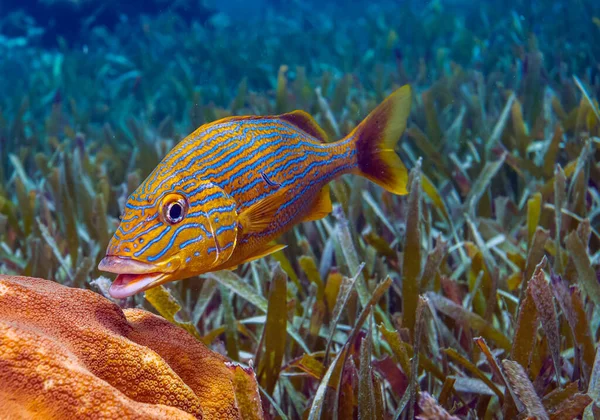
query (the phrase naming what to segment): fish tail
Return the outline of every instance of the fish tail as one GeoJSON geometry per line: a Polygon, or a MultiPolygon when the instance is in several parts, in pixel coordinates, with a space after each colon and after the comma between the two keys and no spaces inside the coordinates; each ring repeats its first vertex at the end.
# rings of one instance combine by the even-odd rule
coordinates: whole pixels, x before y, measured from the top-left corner
{"type": "Polygon", "coordinates": [[[394,91],[359,124],[347,138],[353,137],[356,150],[357,167],[353,172],[367,178],[392,193],[402,195],[407,193],[408,174],[405,166],[396,152],[395,147],[398,141],[404,132],[411,105],[411,88],[408,84],[394,91]]]}

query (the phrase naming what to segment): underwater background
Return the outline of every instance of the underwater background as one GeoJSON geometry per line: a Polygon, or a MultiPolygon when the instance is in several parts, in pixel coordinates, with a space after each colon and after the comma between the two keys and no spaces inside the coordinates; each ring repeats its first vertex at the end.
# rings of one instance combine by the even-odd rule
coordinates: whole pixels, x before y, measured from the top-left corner
{"type": "MultiPolygon", "coordinates": [[[[600,414],[600,109],[600,2],[513,0],[354,1],[276,0],[131,0],[0,0],[0,275],[41,277],[66,286],[95,291],[126,311],[141,307],[185,329],[205,346],[246,367],[252,359],[261,410],[239,409],[242,418],[527,418],[597,418],[600,414]],[[238,268],[173,283],[126,299],[114,301],[107,292],[111,279],[97,269],[128,197],[175,144],[201,125],[230,115],[273,115],[301,109],[313,115],[332,140],[344,137],[393,90],[408,83],[413,87],[412,112],[397,151],[410,172],[409,195],[397,197],[358,177],[342,177],[331,184],[334,212],[321,221],[300,224],[280,239],[287,249],[238,268]]],[[[120,402],[145,419],[138,402],[179,407],[181,413],[201,417],[201,411],[172,401],[188,398],[187,391],[173,391],[171,400],[125,390],[117,379],[113,385],[120,402]]],[[[44,309],[76,328],[78,323],[52,291],[44,309]]],[[[10,379],[10,352],[3,351],[0,328],[0,379],[10,379]]],[[[0,284],[0,327],[3,321],[2,296],[8,286],[0,284]]],[[[44,387],[32,391],[31,400],[42,397],[44,387]]]]}

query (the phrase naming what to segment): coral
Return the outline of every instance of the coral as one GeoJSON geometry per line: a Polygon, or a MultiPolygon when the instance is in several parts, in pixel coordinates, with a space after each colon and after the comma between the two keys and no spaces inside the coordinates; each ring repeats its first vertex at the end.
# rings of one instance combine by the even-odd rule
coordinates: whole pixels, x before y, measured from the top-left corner
{"type": "MultiPolygon", "coordinates": [[[[239,379],[232,371],[226,358],[208,349],[185,331],[157,316],[140,309],[123,310],[98,294],[85,290],[69,288],[47,280],[23,277],[0,276],[0,375],[3,385],[0,390],[0,405],[15,417],[40,416],[55,418],[74,416],[81,418],[94,418],[101,415],[111,418],[162,418],[175,415],[179,418],[234,419],[261,413],[260,400],[255,400],[253,405],[244,404],[245,414],[238,406],[235,388],[239,379]]],[[[251,384],[254,375],[245,376],[251,384]]]]}

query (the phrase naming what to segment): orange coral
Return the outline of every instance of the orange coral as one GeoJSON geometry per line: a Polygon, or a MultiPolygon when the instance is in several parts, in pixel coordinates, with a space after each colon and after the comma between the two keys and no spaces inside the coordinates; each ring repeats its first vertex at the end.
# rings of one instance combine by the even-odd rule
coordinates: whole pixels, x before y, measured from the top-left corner
{"type": "Polygon", "coordinates": [[[87,418],[101,416],[111,418],[217,418],[222,419],[263,418],[254,373],[231,367],[226,358],[208,349],[187,332],[144,310],[134,309],[123,310],[99,295],[88,290],[69,288],[47,280],[22,277],[0,276],[0,410],[16,418],[37,416],[63,418],[68,417],[87,418]],[[240,387],[240,371],[244,372],[245,385],[240,387]],[[236,390],[244,389],[244,395],[236,395],[236,390]]]}

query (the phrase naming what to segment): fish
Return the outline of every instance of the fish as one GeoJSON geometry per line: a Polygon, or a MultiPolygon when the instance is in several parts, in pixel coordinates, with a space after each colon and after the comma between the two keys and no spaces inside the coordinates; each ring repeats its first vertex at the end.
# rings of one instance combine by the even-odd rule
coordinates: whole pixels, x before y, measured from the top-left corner
{"type": "Polygon", "coordinates": [[[343,139],[330,142],[325,132],[311,115],[300,110],[273,116],[232,116],[202,125],[176,145],[128,198],[124,206],[119,224],[98,267],[101,271],[117,274],[108,291],[113,298],[125,298],[165,283],[184,279],[214,271],[233,269],[241,264],[261,258],[283,249],[286,245],[276,243],[277,238],[297,224],[322,219],[333,210],[328,183],[344,174],[355,174],[366,178],[393,194],[407,195],[408,173],[395,148],[405,130],[411,106],[411,86],[407,84],[397,89],[386,98],[343,139]]]}

